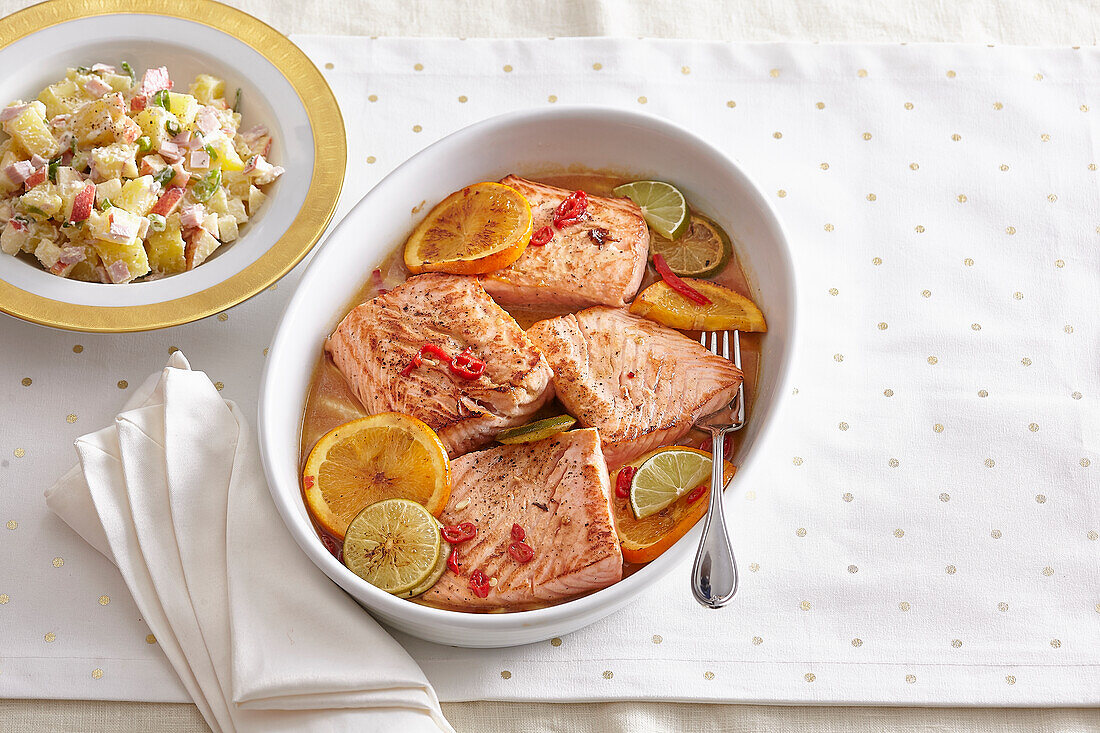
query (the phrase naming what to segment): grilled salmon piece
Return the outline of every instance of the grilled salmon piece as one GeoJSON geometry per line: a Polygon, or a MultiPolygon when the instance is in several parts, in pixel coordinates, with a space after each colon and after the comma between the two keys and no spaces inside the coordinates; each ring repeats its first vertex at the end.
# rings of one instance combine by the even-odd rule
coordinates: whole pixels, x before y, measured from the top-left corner
{"type": "MultiPolygon", "coordinates": [[[[484,288],[502,305],[552,305],[576,308],[599,304],[623,306],[636,294],[644,276],[651,236],[639,207],[629,199],[588,196],[587,218],[561,230],[554,229],[553,238],[543,246],[528,246],[518,260],[508,267],[482,276],[484,288]]],[[[529,202],[533,215],[532,232],[553,224],[555,209],[573,192],[510,175],[500,182],[519,191],[529,202]]]]}
{"type": "Polygon", "coordinates": [[[422,420],[438,433],[452,458],[485,445],[501,430],[526,423],[529,417],[552,397],[551,372],[545,360],[511,316],[495,303],[473,277],[434,273],[415,276],[390,291],[358,306],[346,316],[324,346],[369,414],[398,411],[422,420]],[[483,374],[475,379],[464,379],[439,358],[425,354],[420,365],[403,375],[422,347],[429,343],[441,347],[452,357],[467,349],[486,364],[483,374]]]}
{"type": "Polygon", "coordinates": [[[695,341],[674,330],[616,308],[597,306],[577,313],[538,322],[527,333],[548,360],[554,372],[554,385],[559,399],[582,426],[598,428],[608,466],[615,468],[661,445],[671,444],[686,435],[698,418],[715,411],[732,399],[744,376],[731,361],[711,354],[695,341]]]}
{"type": "Polygon", "coordinates": [[[611,585],[622,578],[622,556],[611,516],[609,477],[596,430],[579,430],[563,433],[535,443],[506,445],[462,456],[452,463],[452,494],[440,519],[445,525],[472,522],[479,528],[475,538],[457,546],[461,575],[448,570],[434,586],[417,599],[429,605],[463,611],[519,610],[558,602],[611,585]],[[521,526],[534,555],[528,563],[520,564],[508,553],[513,523],[521,526]],[[471,572],[479,569],[495,581],[486,598],[479,598],[469,587],[471,572]]]}

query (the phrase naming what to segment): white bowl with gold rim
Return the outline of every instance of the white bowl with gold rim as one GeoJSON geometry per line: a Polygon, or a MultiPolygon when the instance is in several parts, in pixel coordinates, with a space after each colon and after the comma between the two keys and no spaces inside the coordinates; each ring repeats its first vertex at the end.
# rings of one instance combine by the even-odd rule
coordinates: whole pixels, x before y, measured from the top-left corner
{"type": "MultiPolygon", "coordinates": [[[[591,106],[509,113],[462,129],[425,149],[383,178],[345,217],[314,256],[284,312],[271,345],[261,387],[259,411],[259,440],[271,494],[293,537],[314,563],[380,620],[400,630],[431,641],[459,646],[496,647],[531,643],[579,629],[629,603],[657,579],[695,554],[700,525],[651,563],[606,589],[551,607],[512,613],[474,614],[429,608],[389,595],[357,577],[324,548],[310,520],[299,485],[299,450],[304,403],[322,344],[358,294],[374,267],[405,238],[424,213],[421,201],[438,201],[473,181],[496,180],[508,174],[563,171],[575,166],[619,171],[674,182],[693,203],[738,237],[737,251],[768,320],[769,331],[762,340],[762,367],[744,435],[732,459],[740,468],[725,494],[728,502],[738,485],[752,484],[756,448],[772,424],[789,372],[795,324],[796,298],[792,259],[782,227],[763,195],[736,164],[718,150],[673,123],[637,113],[591,106]]],[[[688,566],[683,566],[683,593],[689,593],[688,566]]]]}
{"type": "Polygon", "coordinates": [[[337,103],[322,75],[304,54],[281,33],[245,13],[209,0],[52,0],[0,19],[0,107],[15,99],[31,99],[47,85],[64,76],[67,67],[127,61],[137,70],[165,65],[175,80],[184,80],[204,72],[227,80],[227,89],[241,88],[241,111],[245,125],[262,124],[270,128],[273,140],[270,158],[288,172],[268,190],[269,197],[258,215],[243,226],[239,240],[221,247],[209,260],[192,271],[154,281],[114,285],[75,281],[51,275],[29,258],[0,254],[0,311],[43,325],[82,331],[115,332],[155,329],[196,320],[232,306],[263,290],[291,269],[319,239],[333,214],[343,182],[346,154],[343,123],[337,103]]]}

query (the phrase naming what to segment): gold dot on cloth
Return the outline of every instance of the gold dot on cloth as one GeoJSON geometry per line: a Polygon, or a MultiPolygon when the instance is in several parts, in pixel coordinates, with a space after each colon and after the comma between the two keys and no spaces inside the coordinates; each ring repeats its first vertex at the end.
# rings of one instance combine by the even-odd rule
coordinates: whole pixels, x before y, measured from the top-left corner
{"type": "Polygon", "coordinates": [[[147,644],[156,644],[156,638],[154,634],[151,633],[146,635],[145,640],[147,644]]]}
{"type": "Polygon", "coordinates": [[[1019,291],[1017,291],[1013,293],[1013,298],[1017,300],[1021,300],[1024,298],[1024,294],[1019,291]]]}
{"type": "Polygon", "coordinates": [[[70,413],[70,414],[66,416],[66,421],[70,424],[71,424],[75,423],[78,419],[77,415],[75,414],[70,413]]]}
{"type": "Polygon", "coordinates": [[[827,162],[822,162],[819,166],[821,170],[826,171],[828,170],[830,166],[827,162]]]}
{"type": "Polygon", "coordinates": [[[942,492],[939,496],[939,501],[946,503],[950,501],[950,494],[946,492],[942,492]]]}
{"type": "Polygon", "coordinates": [[[1044,576],[1048,577],[1053,576],[1054,572],[1053,567],[1047,566],[1043,568],[1042,573],[1044,576]]]}
{"type": "Polygon", "coordinates": [[[119,380],[117,383],[117,388],[120,389],[127,389],[129,385],[128,384],[127,380],[119,380]]]}
{"type": "Polygon", "coordinates": [[[638,103],[642,104],[646,104],[648,100],[645,96],[639,96],[637,99],[638,103]]]}
{"type": "Polygon", "coordinates": [[[1049,142],[1051,138],[1050,134],[1044,133],[1040,135],[1040,139],[1044,142],[1049,142]]]}
{"type": "Polygon", "coordinates": [[[889,325],[885,322],[881,322],[877,324],[878,331],[879,330],[887,330],[889,325]]]}
{"type": "Polygon", "coordinates": [[[1065,264],[1064,260],[1058,258],[1055,262],[1055,266],[1059,268],[1064,268],[1065,264]]]}
{"type": "Polygon", "coordinates": [[[375,156],[371,155],[366,158],[366,162],[369,164],[373,164],[377,160],[375,156]]]}
{"type": "Polygon", "coordinates": [[[415,133],[418,133],[422,131],[422,126],[418,124],[412,127],[412,131],[415,133]]]}
{"type": "Polygon", "coordinates": [[[891,389],[887,389],[882,393],[887,397],[891,397],[894,395],[894,391],[891,389]]]}
{"type": "Polygon", "coordinates": [[[844,355],[839,353],[835,353],[833,357],[835,361],[839,363],[844,361],[844,355]]]}
{"type": "Polygon", "coordinates": [[[777,139],[781,139],[783,136],[781,132],[777,131],[773,133],[773,138],[777,139]]]}
{"type": "Polygon", "coordinates": [[[877,195],[874,193],[868,193],[866,196],[866,200],[870,202],[875,202],[877,199],[877,195]]]}
{"type": "Polygon", "coordinates": [[[413,67],[415,71],[422,71],[424,67],[422,63],[415,63],[413,67]]]}
{"type": "Polygon", "coordinates": [[[507,64],[503,66],[503,71],[507,73],[512,72],[514,68],[509,64],[507,64]]]}
{"type": "Polygon", "coordinates": [[[847,567],[847,571],[851,574],[854,574],[858,572],[858,568],[856,565],[852,564],[847,567]]]}
{"type": "Polygon", "coordinates": [[[979,323],[972,323],[970,328],[974,331],[980,331],[982,327],[979,323]]]}
{"type": "Polygon", "coordinates": [[[1029,431],[1033,432],[1037,432],[1039,430],[1039,426],[1037,423],[1031,422],[1028,427],[1029,431]]]}
{"type": "Polygon", "coordinates": [[[7,594],[0,594],[0,605],[4,605],[8,603],[10,600],[10,596],[7,594]]]}
{"type": "Polygon", "coordinates": [[[903,538],[905,534],[904,530],[900,528],[894,530],[893,534],[895,538],[903,538]]]}
{"type": "Polygon", "coordinates": [[[935,356],[930,356],[926,359],[930,365],[934,365],[938,363],[938,358],[935,356]]]}
{"type": "Polygon", "coordinates": [[[797,466],[799,466],[803,464],[803,459],[800,457],[796,456],[792,459],[792,463],[797,466]]]}
{"type": "Polygon", "coordinates": [[[1061,644],[1060,640],[1058,639],[1052,639],[1050,642],[1051,647],[1056,648],[1060,648],[1061,644]]]}
{"type": "Polygon", "coordinates": [[[858,69],[857,74],[860,78],[864,78],[867,77],[868,73],[866,69],[858,69]]]}
{"type": "Polygon", "coordinates": [[[787,191],[780,188],[777,192],[777,196],[781,198],[785,198],[787,195],[787,191]]]}
{"type": "Polygon", "coordinates": [[[811,603],[808,601],[801,601],[800,606],[801,610],[806,611],[812,610],[811,609],[811,603]]]}
{"type": "Polygon", "coordinates": [[[809,683],[811,683],[815,681],[816,677],[813,673],[806,673],[804,676],[805,681],[809,683]]]}
{"type": "Polygon", "coordinates": [[[1088,169],[1091,171],[1096,171],[1097,167],[1095,163],[1091,163],[1089,164],[1088,165],[1088,169]]]}
{"type": "Polygon", "coordinates": [[[15,458],[21,458],[25,456],[25,450],[21,447],[14,449],[13,454],[15,458]]]}
{"type": "Polygon", "coordinates": [[[864,132],[862,135],[863,140],[868,141],[872,139],[872,134],[869,132],[864,132]]]}
{"type": "Polygon", "coordinates": [[[966,203],[968,199],[966,195],[964,194],[959,194],[957,197],[957,201],[960,203],[966,203]]]}
{"type": "Polygon", "coordinates": [[[799,394],[799,390],[796,386],[795,388],[792,388],[792,395],[795,395],[799,394]]]}
{"type": "Polygon", "coordinates": [[[690,74],[691,70],[690,67],[686,66],[682,66],[681,69],[681,73],[685,75],[690,74]]]}
{"type": "Polygon", "coordinates": [[[1090,459],[1086,458],[1081,458],[1080,461],[1080,465],[1083,467],[1089,467],[1091,463],[1090,459]]]}
{"type": "Polygon", "coordinates": [[[966,258],[962,261],[964,265],[969,267],[974,265],[975,261],[971,258],[966,258]]]}
{"type": "Polygon", "coordinates": [[[705,679],[709,681],[714,679],[715,675],[714,673],[710,671],[706,671],[703,676],[704,678],[705,679]]]}
{"type": "Polygon", "coordinates": [[[759,563],[754,562],[750,564],[749,568],[750,572],[757,572],[761,569],[759,563]]]}
{"type": "Polygon", "coordinates": [[[1079,106],[1079,108],[1081,112],[1087,112],[1089,111],[1089,107],[1087,105],[1083,104],[1079,106]]]}
{"type": "Polygon", "coordinates": [[[745,492],[745,499],[749,501],[754,501],[756,498],[756,492],[752,490],[745,492]]]}
{"type": "Polygon", "coordinates": [[[1006,234],[1010,235],[1014,235],[1017,231],[1015,227],[1013,226],[1008,226],[1005,230],[1006,234]]]}
{"type": "Polygon", "coordinates": [[[842,495],[842,500],[851,503],[849,502],[853,501],[854,497],[850,492],[846,492],[846,493],[842,495]]]}
{"type": "Polygon", "coordinates": [[[851,641],[851,645],[854,647],[858,648],[862,646],[863,645],[863,641],[859,638],[853,638],[851,641]]]}
{"type": "Polygon", "coordinates": [[[468,97],[465,95],[460,95],[457,99],[459,103],[465,103],[468,101],[468,97]]]}
{"type": "Polygon", "coordinates": [[[1021,364],[1026,367],[1032,365],[1032,361],[1029,357],[1025,357],[1021,359],[1021,364]]]}
{"type": "Polygon", "coordinates": [[[555,95],[552,94],[548,96],[548,102],[553,103],[557,102],[559,98],[555,95]]]}
{"type": "Polygon", "coordinates": [[[946,74],[947,78],[955,78],[957,74],[954,70],[947,70],[946,74]]]}
{"type": "Polygon", "coordinates": [[[796,535],[799,537],[805,537],[808,531],[804,528],[798,528],[796,531],[796,535]]]}
{"type": "Polygon", "coordinates": [[[916,676],[911,674],[907,674],[909,675],[906,675],[905,680],[907,683],[912,684],[916,682],[917,680],[916,676]]]}
{"type": "Polygon", "coordinates": [[[1035,497],[1036,502],[1040,504],[1046,503],[1047,497],[1043,494],[1037,494],[1035,497]]]}
{"type": "Polygon", "coordinates": [[[18,528],[18,522],[15,520],[10,520],[6,523],[6,527],[10,530],[14,530],[18,528]]]}
{"type": "Polygon", "coordinates": [[[915,107],[914,106],[912,102],[906,102],[903,107],[907,110],[911,110],[915,107]]]}
{"type": "Polygon", "coordinates": [[[609,670],[605,670],[602,674],[603,679],[612,679],[614,675],[613,676],[613,672],[609,670]]]}
{"type": "Polygon", "coordinates": [[[763,643],[763,639],[762,638],[758,636],[754,636],[751,640],[752,645],[757,645],[757,646],[763,643]]]}
{"type": "Polygon", "coordinates": [[[503,670],[500,674],[501,678],[506,680],[511,678],[512,677],[512,673],[511,672],[507,670],[503,670]]]}
{"type": "Polygon", "coordinates": [[[729,108],[734,108],[736,107],[736,103],[734,100],[731,100],[727,101],[726,106],[729,108]]]}
{"type": "Polygon", "coordinates": [[[330,62],[328,62],[324,64],[325,69],[326,69],[330,70],[334,68],[334,64],[330,62]]]}
{"type": "Polygon", "coordinates": [[[44,635],[44,641],[47,643],[52,643],[57,639],[56,634],[52,632],[49,632],[44,635]]]}
{"type": "Polygon", "coordinates": [[[826,232],[830,232],[834,231],[834,225],[830,223],[828,223],[824,225],[824,229],[826,232]]]}
{"type": "Polygon", "coordinates": [[[174,346],[170,346],[167,352],[171,355],[181,350],[178,347],[174,346]]]}
{"type": "Polygon", "coordinates": [[[1005,679],[1006,683],[1010,685],[1014,685],[1016,681],[1016,677],[1012,675],[1006,675],[1005,679]]]}
{"type": "Polygon", "coordinates": [[[33,380],[29,377],[24,377],[21,381],[22,386],[26,387],[31,386],[33,380]]]}
{"type": "Polygon", "coordinates": [[[219,391],[223,390],[224,388],[224,383],[220,381],[218,381],[214,383],[215,388],[219,391]]]}
{"type": "Polygon", "coordinates": [[[1002,534],[1001,530],[997,529],[993,529],[991,532],[991,537],[995,539],[998,539],[1002,537],[1002,534]]]}
{"type": "Polygon", "coordinates": [[[963,644],[961,640],[957,639],[953,639],[950,645],[954,648],[961,648],[963,644]]]}
{"type": "Polygon", "coordinates": [[[1076,391],[1071,394],[1072,399],[1079,400],[1083,398],[1082,392],[1076,391]]]}
{"type": "Polygon", "coordinates": [[[1087,538],[1091,541],[1096,541],[1100,536],[1095,530],[1091,530],[1086,534],[1087,538]]]}
{"type": "Polygon", "coordinates": [[[993,468],[995,466],[995,462],[993,458],[988,458],[984,460],[984,465],[989,468],[993,468]]]}
{"type": "Polygon", "coordinates": [[[961,135],[957,134],[959,133],[953,133],[951,137],[952,140],[957,142],[961,140],[961,135]]]}
{"type": "Polygon", "coordinates": [[[110,603],[110,597],[107,595],[103,595],[99,597],[98,601],[100,605],[105,606],[110,603]]]}
{"type": "Polygon", "coordinates": [[[1071,334],[1075,331],[1073,327],[1074,326],[1066,324],[1063,329],[1066,334],[1071,334]]]}
{"type": "Polygon", "coordinates": [[[378,98],[379,97],[375,94],[370,94],[368,97],[368,101],[374,103],[372,102],[377,102],[378,98]]]}
{"type": "Polygon", "coordinates": [[[919,168],[919,164],[915,162],[909,164],[909,168],[914,171],[918,170],[919,168]]]}
{"type": "Polygon", "coordinates": [[[821,110],[825,108],[825,103],[820,101],[815,104],[815,107],[820,110],[821,110]]]}
{"type": "Polygon", "coordinates": [[[1052,193],[1048,194],[1047,198],[1050,203],[1056,203],[1058,199],[1057,195],[1052,193]]]}
{"type": "Polygon", "coordinates": [[[651,640],[653,644],[658,644],[662,643],[663,639],[664,638],[660,635],[653,635],[651,640]]]}
{"type": "Polygon", "coordinates": [[[780,69],[776,68],[771,68],[773,69],[770,69],[769,73],[772,78],[777,78],[779,77],[781,72],[780,69]]]}
{"type": "Polygon", "coordinates": [[[1000,602],[999,604],[998,602],[998,610],[1002,612],[1007,612],[1009,608],[1008,604],[1004,602],[1000,602]]]}
{"type": "Polygon", "coordinates": [[[603,68],[602,63],[598,62],[596,62],[592,64],[592,69],[598,71],[602,69],[603,68]]]}
{"type": "Polygon", "coordinates": [[[265,357],[268,356],[268,352],[269,350],[266,346],[263,350],[263,354],[265,357]]]}
{"type": "Polygon", "coordinates": [[[53,558],[52,563],[53,567],[58,568],[63,567],[65,561],[61,556],[53,558]]]}
{"type": "Polygon", "coordinates": [[[102,678],[104,674],[103,670],[99,668],[95,668],[91,674],[92,678],[97,680],[102,678]]]}
{"type": "Polygon", "coordinates": [[[78,344],[72,347],[73,354],[74,353],[79,354],[83,352],[84,347],[82,345],[78,344]]]}
{"type": "Polygon", "coordinates": [[[1044,75],[1041,73],[1036,73],[1033,78],[1037,81],[1041,81],[1044,79],[1044,75]]]}
{"type": "Polygon", "coordinates": [[[883,262],[882,258],[878,257],[874,257],[872,260],[872,264],[876,266],[883,264],[883,262]]]}
{"type": "Polygon", "coordinates": [[[1003,104],[1000,102],[994,102],[993,105],[993,109],[998,111],[1003,109],[1003,104]]]}
{"type": "Polygon", "coordinates": [[[835,296],[839,295],[839,290],[836,288],[830,288],[828,292],[830,296],[835,296]]]}
{"type": "Polygon", "coordinates": [[[840,422],[838,425],[838,429],[842,431],[847,431],[849,428],[849,424],[845,422],[840,422]]]}
{"type": "Polygon", "coordinates": [[[941,433],[943,432],[945,428],[943,424],[937,423],[933,425],[933,431],[937,433],[941,433]]]}
{"type": "Polygon", "coordinates": [[[925,231],[925,227],[922,225],[917,225],[915,228],[915,232],[919,233],[923,233],[925,231]]]}
{"type": "Polygon", "coordinates": [[[558,637],[555,637],[550,640],[550,644],[555,647],[560,647],[562,644],[562,639],[558,637]]]}

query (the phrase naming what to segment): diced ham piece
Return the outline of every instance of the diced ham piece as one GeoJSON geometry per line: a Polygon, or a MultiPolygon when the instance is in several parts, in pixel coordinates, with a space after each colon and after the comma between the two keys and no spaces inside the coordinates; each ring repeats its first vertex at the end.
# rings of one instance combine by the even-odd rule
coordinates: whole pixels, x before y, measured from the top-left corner
{"type": "Polygon", "coordinates": [[[109,225],[108,233],[112,240],[117,240],[123,242],[129,241],[138,235],[140,230],[140,218],[123,210],[112,209],[108,215],[109,225]]]}
{"type": "Polygon", "coordinates": [[[244,142],[253,153],[266,156],[270,152],[271,140],[268,129],[262,125],[257,125],[242,133],[241,136],[244,142]]]}
{"type": "Polygon", "coordinates": [[[4,173],[13,184],[21,184],[25,181],[35,172],[35,168],[30,161],[19,161],[8,166],[4,169],[4,173]]]}
{"type": "MultiPolygon", "coordinates": [[[[49,122],[50,127],[57,129],[59,129],[65,126],[71,118],[71,114],[60,114],[52,118],[49,122]]],[[[67,133],[71,136],[71,133],[67,133]]]]}
{"type": "Polygon", "coordinates": [[[205,207],[201,204],[187,205],[181,210],[180,223],[183,228],[201,227],[205,216],[205,207]]]}
{"type": "Polygon", "coordinates": [[[129,268],[123,260],[118,260],[107,267],[107,274],[112,283],[118,283],[125,282],[129,277],[130,273],[129,268]]]}
{"type": "Polygon", "coordinates": [[[162,66],[155,68],[147,69],[144,75],[140,91],[140,95],[147,97],[151,96],[158,91],[172,88],[173,84],[169,77],[168,71],[166,67],[162,66]]]}
{"type": "Polygon", "coordinates": [[[220,128],[219,118],[213,108],[208,106],[204,105],[197,114],[195,121],[197,127],[204,133],[212,132],[220,128]]]}
{"type": "Polygon", "coordinates": [[[189,146],[192,138],[192,134],[190,130],[185,130],[170,138],[170,141],[179,146],[189,146]]]}
{"type": "Polygon", "coordinates": [[[45,158],[37,154],[31,156],[30,162],[36,170],[41,167],[46,165],[49,161],[45,158]]]}
{"type": "Polygon", "coordinates": [[[29,104],[20,104],[6,107],[0,110],[0,122],[9,120],[14,118],[20,114],[30,106],[29,104]]]}
{"type": "Polygon", "coordinates": [[[166,167],[166,162],[157,154],[146,155],[142,158],[139,171],[140,175],[151,175],[157,173],[166,167]]]}
{"type": "Polygon", "coordinates": [[[266,161],[262,155],[255,155],[246,165],[242,172],[253,174],[253,183],[258,186],[267,184],[272,182],[286,171],[280,166],[275,166],[266,161]]]}
{"type": "Polygon", "coordinates": [[[78,222],[86,220],[91,213],[96,193],[96,188],[95,184],[89,181],[84,187],[74,198],[72,210],[70,218],[70,222],[78,222]]]}
{"type": "Polygon", "coordinates": [[[75,264],[84,260],[86,256],[84,248],[79,246],[74,246],[70,247],[65,247],[61,249],[61,254],[58,260],[59,263],[66,266],[75,264]]]}
{"type": "Polygon", "coordinates": [[[175,186],[169,188],[161,195],[156,203],[152,208],[150,213],[167,217],[174,211],[182,198],[185,190],[183,187],[175,186]]]}
{"type": "Polygon", "coordinates": [[[144,110],[147,105],[148,99],[145,95],[138,94],[131,98],[130,103],[130,108],[132,112],[144,110]]]}
{"type": "Polygon", "coordinates": [[[116,74],[118,70],[114,66],[101,63],[95,63],[91,68],[91,72],[103,72],[111,74],[116,74]]]}
{"type": "Polygon", "coordinates": [[[177,161],[182,158],[182,154],[178,145],[170,141],[163,141],[158,149],[158,151],[166,160],[177,161]]]}
{"type": "Polygon", "coordinates": [[[99,98],[112,91],[112,87],[101,79],[97,77],[90,77],[84,84],[85,91],[94,98],[99,98]]]}
{"type": "Polygon", "coordinates": [[[210,155],[204,150],[196,150],[191,152],[190,157],[190,168],[208,168],[210,164],[210,155]]]}
{"type": "Polygon", "coordinates": [[[47,168],[44,166],[37,170],[30,176],[26,179],[25,184],[26,190],[29,190],[42,183],[46,180],[47,168]]]}

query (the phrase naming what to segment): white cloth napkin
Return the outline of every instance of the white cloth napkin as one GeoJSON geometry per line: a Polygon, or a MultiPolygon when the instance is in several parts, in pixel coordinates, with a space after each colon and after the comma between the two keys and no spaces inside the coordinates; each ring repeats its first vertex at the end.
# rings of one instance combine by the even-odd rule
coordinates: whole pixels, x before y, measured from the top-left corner
{"type": "Polygon", "coordinates": [[[183,684],[212,728],[217,731],[452,730],[442,715],[434,691],[407,653],[342,591],[309,562],[288,534],[267,492],[258,453],[244,417],[235,404],[224,400],[204,373],[192,371],[181,352],[174,353],[162,373],[151,375],[111,426],[82,437],[75,443],[81,462],[46,493],[48,506],[118,567],[142,613],[183,684]]]}

